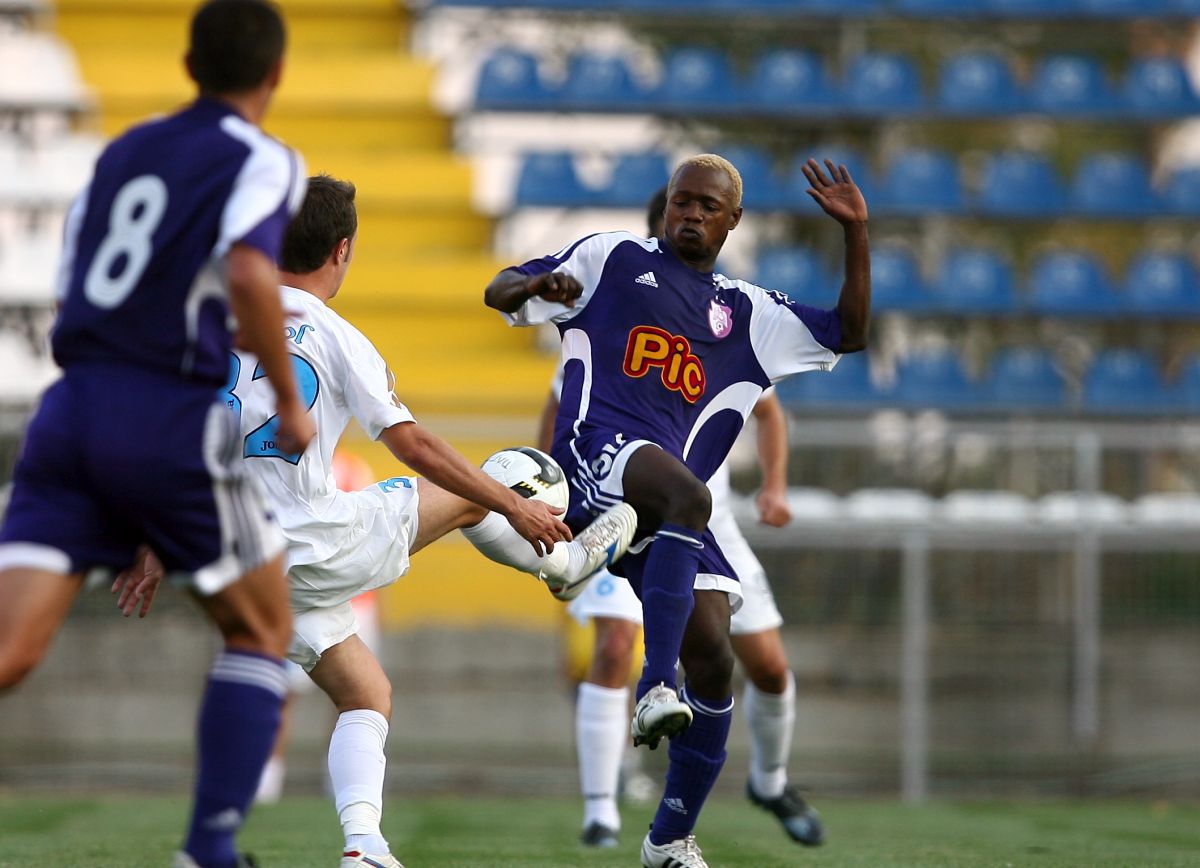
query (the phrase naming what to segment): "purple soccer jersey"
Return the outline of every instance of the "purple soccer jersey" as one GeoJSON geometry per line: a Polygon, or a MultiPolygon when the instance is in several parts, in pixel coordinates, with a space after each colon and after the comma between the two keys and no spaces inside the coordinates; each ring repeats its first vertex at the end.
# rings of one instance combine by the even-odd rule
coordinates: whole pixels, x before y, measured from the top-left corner
{"type": "Polygon", "coordinates": [[[31,566],[64,573],[100,566],[119,569],[131,564],[137,545],[148,542],[169,570],[187,574],[200,593],[213,593],[277,552],[283,543],[276,523],[244,469],[236,421],[216,393],[228,378],[231,341],[225,261],[232,244],[248,244],[276,260],[288,221],[302,203],[307,183],[301,158],[219,102],[202,98],[174,115],[140,125],[111,143],[98,160],[92,181],[68,214],[57,291],[62,307],[52,335],[53,352],[65,375],[46,392],[27,430],[15,471],[12,499],[0,535],[0,566],[31,566]]]}
{"type": "MultiPolygon", "coordinates": [[[[684,461],[700,480],[708,480],[724,459],[763,389],[792,373],[831,369],[837,360],[841,326],[836,312],[799,305],[782,294],[715,273],[700,273],[688,267],[656,240],[618,232],[589,236],[549,256],[527,262],[515,269],[526,276],[561,270],[580,280],[584,291],[573,308],[535,298],[506,319],[519,326],[554,321],[563,338],[564,379],[553,452],[573,476],[573,488],[584,496],[603,459],[600,449],[615,433],[652,442],[684,461]]],[[[593,511],[605,504],[587,503],[593,511]]]]}
{"type": "Polygon", "coordinates": [[[219,386],[226,380],[230,347],[228,296],[222,262],[232,243],[251,244],[276,261],[288,221],[301,204],[305,190],[305,171],[299,156],[246,121],[224,103],[201,98],[179,113],[137,126],[110,144],[99,158],[89,188],[77,200],[68,218],[58,291],[63,306],[52,337],[55,358],[64,368],[91,361],[121,361],[172,372],[219,386]]]}

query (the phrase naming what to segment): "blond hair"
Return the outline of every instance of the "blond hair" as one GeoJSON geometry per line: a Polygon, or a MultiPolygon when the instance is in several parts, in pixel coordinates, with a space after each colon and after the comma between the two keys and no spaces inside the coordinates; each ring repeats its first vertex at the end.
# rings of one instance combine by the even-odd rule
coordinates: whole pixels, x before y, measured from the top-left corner
{"type": "Polygon", "coordinates": [[[715,154],[707,153],[693,156],[686,159],[678,165],[671,177],[670,187],[674,186],[679,173],[684,169],[693,166],[721,171],[727,175],[733,189],[734,207],[741,207],[743,194],[743,183],[739,172],[733,164],[722,156],[715,154]]]}

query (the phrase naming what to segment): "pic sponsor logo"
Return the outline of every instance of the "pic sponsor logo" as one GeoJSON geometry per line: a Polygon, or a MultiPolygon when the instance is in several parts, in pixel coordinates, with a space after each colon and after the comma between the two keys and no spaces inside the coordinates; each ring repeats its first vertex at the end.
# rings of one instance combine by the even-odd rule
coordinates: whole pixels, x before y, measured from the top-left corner
{"type": "Polygon", "coordinates": [[[663,329],[651,326],[638,326],[630,331],[623,366],[626,375],[636,378],[643,377],[653,369],[660,369],[662,383],[668,389],[679,392],[690,403],[695,403],[704,393],[706,380],[702,362],[691,351],[690,344],[686,337],[671,334],[663,329]]]}

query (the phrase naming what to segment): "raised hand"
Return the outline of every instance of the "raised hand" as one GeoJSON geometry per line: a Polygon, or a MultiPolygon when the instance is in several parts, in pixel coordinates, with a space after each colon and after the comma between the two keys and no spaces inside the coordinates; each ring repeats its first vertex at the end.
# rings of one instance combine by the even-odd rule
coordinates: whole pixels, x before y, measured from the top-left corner
{"type": "Polygon", "coordinates": [[[829,160],[824,161],[828,172],[828,177],[815,159],[810,158],[802,168],[803,172],[811,187],[806,191],[820,206],[824,211],[843,225],[848,225],[867,222],[868,211],[865,199],[844,165],[836,166],[829,160]]]}

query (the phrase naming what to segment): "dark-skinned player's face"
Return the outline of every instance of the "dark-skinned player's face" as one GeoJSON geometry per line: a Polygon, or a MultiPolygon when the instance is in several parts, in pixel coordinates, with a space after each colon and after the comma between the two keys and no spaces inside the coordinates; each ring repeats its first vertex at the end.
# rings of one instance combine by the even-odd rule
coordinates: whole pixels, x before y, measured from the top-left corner
{"type": "Polygon", "coordinates": [[[690,164],[680,170],[670,186],[665,214],[665,234],[676,254],[688,264],[710,268],[731,230],[737,226],[743,210],[736,206],[732,181],[723,170],[690,164]]]}

